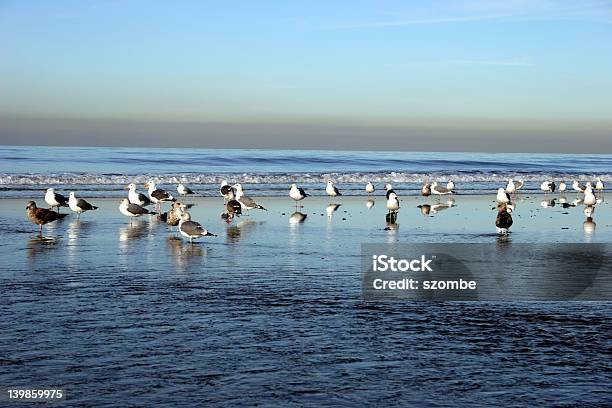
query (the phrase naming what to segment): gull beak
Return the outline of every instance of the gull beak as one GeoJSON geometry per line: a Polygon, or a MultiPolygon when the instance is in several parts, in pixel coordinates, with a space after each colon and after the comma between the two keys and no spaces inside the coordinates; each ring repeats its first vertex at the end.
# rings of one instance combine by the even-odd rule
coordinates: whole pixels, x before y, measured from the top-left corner
{"type": "Polygon", "coordinates": [[[125,186],[124,189],[125,190],[129,190],[129,186],[125,186]]]}

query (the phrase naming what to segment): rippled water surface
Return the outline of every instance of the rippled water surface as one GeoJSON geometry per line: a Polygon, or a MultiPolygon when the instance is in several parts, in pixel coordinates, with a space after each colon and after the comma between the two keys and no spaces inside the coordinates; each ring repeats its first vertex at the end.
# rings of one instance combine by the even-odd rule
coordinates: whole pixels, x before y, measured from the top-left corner
{"type": "Polygon", "coordinates": [[[321,185],[328,179],[336,180],[346,195],[361,195],[365,182],[372,181],[380,188],[387,181],[407,191],[416,192],[424,181],[453,179],[462,194],[484,193],[495,189],[511,177],[526,181],[525,191],[538,190],[541,181],[545,179],[589,181],[600,175],[605,181],[612,182],[612,155],[456,153],[316,151],[184,149],[21,147],[0,146],[0,189],[6,197],[25,197],[51,185],[61,190],[79,190],[95,196],[121,196],[126,184],[133,182],[141,185],[151,178],[173,190],[175,184],[181,182],[196,186],[199,194],[216,196],[219,183],[223,179],[250,184],[251,190],[261,195],[285,195],[289,183],[300,182],[314,194],[324,194],[321,185]]]}
{"type": "MultiPolygon", "coordinates": [[[[0,384],[14,386],[63,386],[68,396],[65,406],[104,406],[239,405],[286,406],[290,404],[315,405],[469,406],[480,405],[519,406],[603,406],[612,404],[610,364],[611,303],[599,302],[502,303],[364,302],[361,297],[360,248],[361,242],[487,242],[510,246],[514,242],[612,242],[609,202],[605,201],[595,212],[596,227],[585,228],[582,208],[541,207],[541,197],[526,198],[517,204],[515,232],[503,242],[494,234],[492,197],[457,196],[455,206],[425,218],[416,206],[424,201],[414,196],[403,199],[397,230],[386,230],[384,203],[379,196],[368,210],[365,197],[341,198],[341,206],[328,218],[328,199],[314,197],[305,202],[303,223],[285,198],[257,197],[270,211],[255,213],[229,225],[220,220],[221,198],[198,198],[191,215],[218,235],[192,245],[177,238],[154,218],[140,220],[132,225],[117,211],[117,199],[96,200],[101,209],[78,220],[73,216],[46,229],[42,240],[24,217],[24,199],[0,200],[0,231],[3,235],[0,262],[0,384]]],[[[42,193],[32,197],[40,201],[42,193]]]]}

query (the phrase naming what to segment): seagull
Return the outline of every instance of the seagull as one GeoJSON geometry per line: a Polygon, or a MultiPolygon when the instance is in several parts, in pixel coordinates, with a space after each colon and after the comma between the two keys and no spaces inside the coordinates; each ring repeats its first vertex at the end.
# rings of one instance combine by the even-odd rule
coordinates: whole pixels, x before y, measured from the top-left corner
{"type": "Polygon", "coordinates": [[[229,224],[233,220],[234,216],[240,216],[242,213],[242,206],[240,202],[235,199],[235,194],[232,188],[229,193],[228,201],[226,204],[226,210],[227,210],[225,219],[229,224]]]}
{"type": "Polygon", "coordinates": [[[511,199],[510,195],[506,192],[504,188],[498,188],[497,193],[496,199],[498,203],[501,203],[506,204],[511,203],[511,199]]]}
{"type": "Polygon", "coordinates": [[[604,190],[604,186],[603,182],[600,177],[597,177],[596,180],[595,185],[595,189],[601,192],[602,191],[604,190]]]}
{"type": "Polygon", "coordinates": [[[562,181],[559,183],[558,190],[561,194],[562,193],[566,191],[567,187],[565,182],[562,181]]]}
{"type": "Polygon", "coordinates": [[[292,199],[296,201],[296,205],[297,207],[297,202],[303,200],[305,197],[310,196],[301,188],[297,187],[297,184],[293,183],[290,190],[289,195],[292,199]]]}
{"type": "Polygon", "coordinates": [[[42,225],[56,221],[62,219],[69,214],[61,214],[57,212],[50,210],[42,208],[37,208],[35,201],[29,201],[26,207],[27,212],[27,216],[32,223],[39,225],[39,236],[42,236],[42,225]]]}
{"type": "Polygon", "coordinates": [[[148,214],[153,215],[158,214],[149,210],[137,204],[129,203],[129,199],[125,198],[120,201],[119,211],[126,216],[130,217],[130,225],[133,218],[148,214]]]}
{"type": "Polygon", "coordinates": [[[60,207],[68,207],[68,199],[64,196],[60,194],[55,192],[54,188],[47,188],[44,199],[51,209],[55,208],[59,211],[60,207]]]}
{"type": "Polygon", "coordinates": [[[171,208],[166,212],[159,215],[160,220],[166,222],[167,225],[171,227],[177,226],[180,220],[181,216],[184,212],[186,210],[187,206],[177,201],[172,203],[171,208]]]}
{"type": "Polygon", "coordinates": [[[506,193],[512,194],[516,192],[516,186],[513,180],[511,179],[509,179],[506,187],[505,190],[506,193]]]}
{"type": "Polygon", "coordinates": [[[77,199],[74,192],[70,192],[69,197],[68,203],[71,210],[77,213],[77,218],[79,218],[81,213],[92,210],[97,210],[98,207],[92,205],[88,202],[83,199],[77,199]]]}
{"type": "Polygon", "coordinates": [[[375,192],[375,188],[373,184],[370,182],[368,182],[365,187],[365,189],[366,193],[371,194],[375,192]]]}
{"type": "Polygon", "coordinates": [[[236,200],[240,203],[243,209],[247,210],[255,209],[259,209],[267,211],[267,209],[262,206],[258,204],[251,198],[245,195],[241,184],[237,183],[233,187],[235,191],[235,196],[236,200]]]}
{"type": "Polygon", "coordinates": [[[189,213],[186,212],[181,215],[178,227],[180,234],[189,239],[190,243],[194,239],[206,236],[217,236],[211,233],[206,229],[203,228],[201,224],[193,221],[192,222],[189,213]]]}
{"type": "Polygon", "coordinates": [[[220,195],[223,197],[225,201],[229,200],[230,194],[233,190],[233,189],[228,183],[226,180],[222,180],[220,187],[220,195]]]}
{"type": "Polygon", "coordinates": [[[195,193],[188,187],[181,183],[177,185],[177,191],[179,194],[179,195],[184,197],[187,195],[194,195],[195,193]]]}
{"type": "Polygon", "coordinates": [[[555,185],[554,181],[545,181],[541,183],[540,188],[541,190],[545,192],[545,194],[554,192],[556,188],[556,183],[555,185]]]}
{"type": "Polygon", "coordinates": [[[516,180],[518,181],[514,181],[516,191],[517,191],[523,188],[524,184],[524,181],[522,180],[516,180]]]}
{"type": "Polygon", "coordinates": [[[584,199],[583,201],[585,205],[590,207],[595,205],[597,201],[592,189],[589,185],[585,190],[584,194],[584,199]]]}
{"type": "Polygon", "coordinates": [[[448,189],[440,186],[434,181],[431,185],[431,192],[435,195],[442,195],[453,194],[451,193],[453,192],[448,189]]]}
{"type": "Polygon", "coordinates": [[[386,205],[390,213],[395,213],[399,210],[400,206],[399,200],[397,194],[394,192],[392,190],[387,199],[387,203],[386,205]]]}
{"type": "Polygon", "coordinates": [[[326,190],[325,190],[328,195],[332,197],[340,196],[343,194],[341,194],[336,186],[334,186],[333,182],[330,180],[328,180],[326,188],[326,190]]]}
{"type": "Polygon", "coordinates": [[[425,197],[427,197],[431,195],[431,186],[429,183],[425,183],[422,187],[421,191],[421,195],[425,197]]]}
{"type": "Polygon", "coordinates": [[[177,201],[174,197],[163,189],[158,189],[154,181],[150,180],[150,181],[144,184],[145,188],[148,188],[148,193],[151,200],[154,203],[160,208],[162,202],[171,201],[177,201]]]}
{"type": "Polygon", "coordinates": [[[395,192],[393,191],[392,186],[390,183],[386,183],[385,186],[386,194],[386,198],[389,199],[390,194],[395,192]]]}
{"type": "Polygon", "coordinates": [[[455,186],[454,182],[451,180],[449,180],[446,187],[448,191],[449,190],[452,194],[454,192],[455,186]]]}
{"type": "Polygon", "coordinates": [[[498,208],[498,214],[495,223],[498,233],[503,235],[508,234],[509,230],[513,223],[513,220],[511,214],[511,209],[507,208],[506,204],[501,204],[498,208]]]}
{"type": "Polygon", "coordinates": [[[139,205],[145,207],[154,203],[148,198],[150,197],[136,191],[136,186],[134,183],[130,183],[127,187],[128,191],[128,198],[130,203],[139,205]]]}
{"type": "Polygon", "coordinates": [[[574,180],[572,184],[572,187],[575,191],[583,193],[586,188],[586,186],[578,182],[579,181],[574,180]]]}

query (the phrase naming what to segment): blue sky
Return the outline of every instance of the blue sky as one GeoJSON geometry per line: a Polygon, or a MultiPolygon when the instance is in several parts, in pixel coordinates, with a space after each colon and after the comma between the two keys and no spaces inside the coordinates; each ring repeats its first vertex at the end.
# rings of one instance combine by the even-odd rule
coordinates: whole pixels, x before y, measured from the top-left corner
{"type": "Polygon", "coordinates": [[[0,1],[0,115],[6,118],[41,118],[224,122],[233,123],[362,124],[374,126],[429,126],[433,123],[467,123],[474,127],[494,123],[590,123],[610,130],[612,106],[612,2],[608,1],[504,1],[273,1],[224,2],[88,1],[0,1]]]}

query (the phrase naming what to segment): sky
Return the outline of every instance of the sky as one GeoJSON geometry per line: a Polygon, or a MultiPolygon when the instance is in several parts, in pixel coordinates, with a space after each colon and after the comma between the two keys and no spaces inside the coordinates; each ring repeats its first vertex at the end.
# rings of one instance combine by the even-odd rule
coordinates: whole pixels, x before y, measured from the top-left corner
{"type": "Polygon", "coordinates": [[[497,1],[254,1],[221,2],[193,1],[0,1],[0,144],[88,145],[366,149],[588,152],[612,152],[612,1],[513,0],[497,1]]]}

